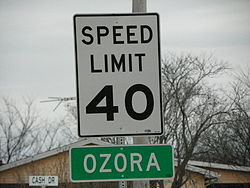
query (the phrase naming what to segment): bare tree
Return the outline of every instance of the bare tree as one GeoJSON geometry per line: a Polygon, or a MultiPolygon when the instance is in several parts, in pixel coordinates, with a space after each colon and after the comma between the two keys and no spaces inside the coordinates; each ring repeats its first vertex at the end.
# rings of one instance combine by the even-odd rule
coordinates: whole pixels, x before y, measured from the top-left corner
{"type": "MultiPolygon", "coordinates": [[[[79,138],[75,135],[77,135],[77,130],[75,129],[77,126],[77,108],[75,103],[69,102],[65,105],[65,107],[68,113],[63,121],[67,126],[63,129],[63,134],[65,139],[69,140],[71,143],[77,140],[79,138]]],[[[115,144],[121,144],[122,140],[121,142],[121,138],[125,143],[126,144],[130,142],[131,138],[125,137],[102,137],[101,140],[103,140],[103,141],[115,144]]]]}
{"type": "Polygon", "coordinates": [[[5,163],[7,163],[22,159],[35,154],[50,150],[57,147],[68,144],[73,141],[69,139],[65,139],[65,135],[67,132],[70,136],[74,135],[69,133],[71,128],[68,120],[66,120],[66,117],[59,121],[55,121],[47,120],[38,115],[38,111],[35,109],[34,100],[28,98],[24,99],[22,104],[16,106],[15,102],[9,99],[3,98],[1,102],[0,109],[0,159],[5,163]]]}
{"type": "Polygon", "coordinates": [[[225,64],[218,63],[211,57],[206,58],[204,57],[198,57],[189,55],[185,55],[178,57],[173,55],[163,61],[162,75],[163,81],[163,90],[164,94],[163,98],[164,104],[164,112],[165,134],[162,136],[154,138],[154,142],[163,143],[168,143],[173,145],[175,149],[175,157],[177,160],[177,168],[172,186],[174,188],[180,187],[185,184],[189,177],[185,169],[190,159],[195,155],[196,149],[202,135],[212,126],[221,124],[224,119],[226,109],[223,104],[223,102],[209,85],[209,78],[216,76],[226,70],[225,64]]]}
{"type": "Polygon", "coordinates": [[[236,81],[233,82],[232,86],[232,90],[227,95],[229,98],[229,102],[228,106],[230,107],[229,115],[225,124],[215,131],[215,129],[211,129],[208,136],[204,136],[200,147],[200,151],[203,151],[203,155],[199,156],[200,159],[210,161],[224,163],[228,164],[250,166],[250,120],[249,116],[250,110],[250,72],[249,70],[245,72],[242,72],[237,76],[236,81]]]}
{"type": "Polygon", "coordinates": [[[233,86],[233,97],[230,98],[233,99],[233,103],[231,113],[231,118],[229,123],[230,127],[230,128],[234,134],[232,140],[234,144],[232,146],[234,150],[234,152],[233,152],[236,156],[238,166],[239,165],[241,165],[250,166],[250,111],[250,69],[248,69],[244,72],[240,72],[242,73],[237,77],[237,81],[233,86]]]}
{"type": "Polygon", "coordinates": [[[24,100],[24,104],[23,109],[18,109],[17,105],[14,105],[14,102],[10,102],[10,100],[3,98],[1,107],[0,120],[0,149],[1,157],[4,161],[6,163],[25,157],[29,150],[36,141],[36,135],[31,131],[38,123],[38,118],[37,113],[33,110],[34,108],[33,101],[29,99],[24,100]]]}

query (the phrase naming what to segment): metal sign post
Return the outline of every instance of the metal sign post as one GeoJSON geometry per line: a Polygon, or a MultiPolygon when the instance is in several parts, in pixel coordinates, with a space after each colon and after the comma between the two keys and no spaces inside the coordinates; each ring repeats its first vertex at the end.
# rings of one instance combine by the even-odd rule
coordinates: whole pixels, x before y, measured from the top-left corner
{"type": "MultiPolygon", "coordinates": [[[[118,137],[118,143],[116,144],[121,145],[125,145],[125,137],[118,137]]],[[[119,181],[119,188],[127,188],[127,182],[125,181],[119,181]]]]}
{"type": "MultiPolygon", "coordinates": [[[[133,0],[132,3],[132,12],[146,12],[147,10],[147,4],[146,0],[133,0]]],[[[134,188],[138,187],[145,188],[149,188],[150,186],[150,185],[149,181],[135,181],[133,182],[133,186],[134,188]]],[[[134,137],[133,140],[134,144],[149,144],[149,138],[147,137],[134,137]]]]}

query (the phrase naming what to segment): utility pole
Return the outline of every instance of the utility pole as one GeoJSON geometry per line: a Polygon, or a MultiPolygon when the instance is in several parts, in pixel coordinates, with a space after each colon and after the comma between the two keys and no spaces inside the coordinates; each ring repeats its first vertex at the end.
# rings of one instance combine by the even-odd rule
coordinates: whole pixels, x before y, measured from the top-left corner
{"type": "Polygon", "coordinates": [[[147,12],[147,5],[146,7],[147,3],[146,0],[133,0],[132,8],[132,12],[134,13],[138,12],[136,13],[139,13],[142,12],[140,13],[147,12]]]}
{"type": "MultiPolygon", "coordinates": [[[[143,13],[147,12],[147,6],[146,6],[147,4],[146,0],[132,0],[132,12],[135,13],[143,13]]],[[[133,188],[149,188],[150,186],[149,181],[134,181],[133,184],[133,188]]],[[[136,144],[149,144],[149,140],[148,137],[134,137],[133,139],[133,143],[136,144]]]]}

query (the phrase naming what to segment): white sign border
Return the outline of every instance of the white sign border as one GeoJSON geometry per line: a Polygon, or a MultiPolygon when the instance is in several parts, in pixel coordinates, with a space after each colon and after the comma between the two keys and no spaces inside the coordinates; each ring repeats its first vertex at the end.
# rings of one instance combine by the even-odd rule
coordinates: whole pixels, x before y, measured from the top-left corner
{"type": "Polygon", "coordinates": [[[175,176],[174,158],[174,149],[172,145],[168,144],[145,144],[147,145],[141,144],[136,144],[134,145],[119,145],[101,146],[87,146],[79,147],[81,146],[72,147],[70,148],[69,153],[69,159],[70,181],[74,183],[89,182],[106,182],[123,181],[137,181],[154,180],[173,180],[173,179],[175,176]],[[75,148],[83,148],[88,147],[92,148],[105,147],[133,147],[136,146],[170,146],[172,150],[172,164],[173,175],[172,177],[164,178],[147,178],[129,179],[107,179],[89,180],[72,180],[72,176],[71,155],[71,150],[75,148]]]}
{"type": "Polygon", "coordinates": [[[159,14],[157,13],[106,13],[104,14],[76,14],[73,16],[74,30],[74,36],[75,56],[75,60],[76,80],[76,84],[77,114],[78,134],[79,137],[103,137],[124,136],[158,136],[163,134],[164,133],[163,129],[164,123],[163,118],[164,120],[163,114],[162,91],[161,84],[162,86],[161,69],[161,58],[160,37],[160,27],[159,14]],[[114,134],[110,134],[82,135],[80,133],[80,112],[79,95],[80,97],[79,89],[79,85],[78,66],[78,62],[77,43],[76,18],[79,17],[99,17],[126,16],[148,16],[151,15],[157,16],[157,29],[158,39],[157,37],[158,43],[158,49],[159,77],[159,81],[160,85],[159,89],[160,101],[160,107],[161,115],[160,113],[161,121],[161,128],[160,132],[154,133],[156,132],[150,133],[152,132],[136,133],[131,134],[127,133],[119,134],[120,133],[114,134]]]}
{"type": "Polygon", "coordinates": [[[58,176],[29,176],[29,186],[37,186],[41,187],[42,186],[50,186],[48,187],[53,186],[58,186],[58,176]],[[37,184],[32,182],[32,178],[34,177],[38,177],[36,178],[41,177],[42,177],[46,179],[46,183],[40,183],[42,184],[38,183],[37,184]],[[49,182],[48,184],[48,179],[49,177],[53,177],[55,181],[55,182],[50,184],[49,182]]]}

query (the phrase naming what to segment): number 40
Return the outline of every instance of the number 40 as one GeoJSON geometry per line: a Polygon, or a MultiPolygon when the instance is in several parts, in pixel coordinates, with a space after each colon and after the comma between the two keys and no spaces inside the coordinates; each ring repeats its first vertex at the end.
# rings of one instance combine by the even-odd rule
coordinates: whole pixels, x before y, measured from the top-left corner
{"type": "MultiPolygon", "coordinates": [[[[128,89],[125,96],[125,104],[126,110],[129,116],[134,119],[137,120],[142,120],[146,119],[150,116],[153,111],[154,105],[154,100],[153,95],[150,89],[146,86],[142,84],[135,84],[128,89]],[[145,94],[146,99],[147,103],[145,110],[143,112],[139,113],[135,111],[133,106],[132,99],[134,94],[139,91],[145,94]]],[[[106,113],[107,121],[114,121],[114,113],[119,113],[119,109],[118,106],[114,106],[113,97],[113,86],[111,85],[106,85],[93,99],[86,107],[86,113],[89,114],[102,113],[106,113]],[[106,99],[106,106],[98,106],[98,105],[105,97],[106,99]]]]}

